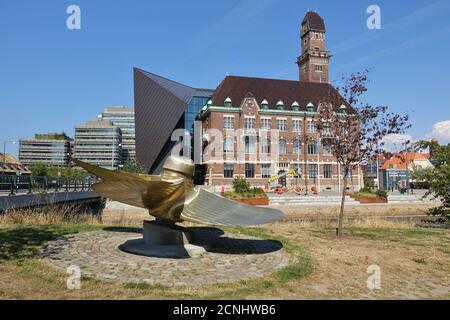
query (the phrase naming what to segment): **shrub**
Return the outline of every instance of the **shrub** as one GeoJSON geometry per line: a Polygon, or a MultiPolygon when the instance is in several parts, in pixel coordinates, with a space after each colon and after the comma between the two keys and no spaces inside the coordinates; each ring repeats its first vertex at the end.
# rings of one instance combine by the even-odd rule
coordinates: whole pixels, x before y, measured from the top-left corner
{"type": "Polygon", "coordinates": [[[358,192],[363,193],[373,193],[373,190],[369,187],[365,187],[363,188],[358,192]]]}
{"type": "Polygon", "coordinates": [[[383,198],[387,198],[387,192],[384,190],[379,189],[379,191],[378,189],[375,193],[377,197],[383,198]]]}
{"type": "Polygon", "coordinates": [[[233,189],[236,193],[241,194],[245,193],[250,192],[251,189],[250,184],[245,178],[238,177],[233,180],[233,189]]]}
{"type": "Polygon", "coordinates": [[[123,171],[129,172],[132,173],[136,173],[147,174],[148,172],[148,170],[136,159],[130,159],[132,160],[127,160],[124,164],[123,171]]]}

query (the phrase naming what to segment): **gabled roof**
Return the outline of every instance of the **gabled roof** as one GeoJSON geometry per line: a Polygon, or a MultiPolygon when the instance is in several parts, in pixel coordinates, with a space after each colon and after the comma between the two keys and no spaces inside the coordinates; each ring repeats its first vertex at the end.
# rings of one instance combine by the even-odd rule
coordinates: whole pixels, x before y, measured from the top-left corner
{"type": "Polygon", "coordinates": [[[302,25],[306,24],[309,30],[314,31],[326,32],[325,26],[325,24],[323,18],[315,12],[307,12],[302,23],[302,25]]]}
{"type": "Polygon", "coordinates": [[[7,153],[6,154],[0,153],[0,171],[3,171],[8,174],[16,174],[14,173],[19,172],[22,174],[29,174],[31,173],[29,169],[27,168],[14,157],[11,155],[7,153]],[[5,164],[4,162],[5,159],[5,164]]]}
{"type": "Polygon", "coordinates": [[[405,169],[415,160],[426,160],[430,159],[428,154],[416,153],[411,152],[409,153],[403,154],[397,153],[399,154],[395,154],[383,164],[382,168],[385,169],[405,169]]]}
{"type": "MultiPolygon", "coordinates": [[[[300,111],[306,111],[307,104],[311,102],[315,105],[314,110],[317,110],[320,100],[324,99],[331,92],[336,95],[336,89],[328,83],[314,83],[289,80],[284,80],[261,78],[234,76],[227,76],[217,88],[212,98],[214,106],[223,106],[224,102],[227,97],[231,98],[234,106],[239,106],[242,101],[250,91],[260,105],[263,100],[267,100],[270,109],[277,110],[277,102],[281,100],[285,106],[285,110],[292,110],[292,104],[296,101],[298,102],[300,111]]],[[[339,106],[336,106],[336,110],[339,110],[339,106]]],[[[346,102],[342,98],[342,103],[346,102]]]]}

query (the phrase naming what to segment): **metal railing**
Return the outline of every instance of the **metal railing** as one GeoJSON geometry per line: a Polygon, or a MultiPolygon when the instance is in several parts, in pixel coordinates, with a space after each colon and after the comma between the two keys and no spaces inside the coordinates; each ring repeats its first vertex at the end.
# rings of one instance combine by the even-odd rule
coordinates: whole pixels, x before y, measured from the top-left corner
{"type": "Polygon", "coordinates": [[[36,177],[30,176],[0,175],[0,195],[3,194],[15,195],[19,193],[24,193],[31,194],[36,193],[59,192],[89,191],[91,190],[91,186],[93,182],[91,177],[80,179],[70,179],[58,177],[57,178],[53,177],[41,176],[36,177]]]}

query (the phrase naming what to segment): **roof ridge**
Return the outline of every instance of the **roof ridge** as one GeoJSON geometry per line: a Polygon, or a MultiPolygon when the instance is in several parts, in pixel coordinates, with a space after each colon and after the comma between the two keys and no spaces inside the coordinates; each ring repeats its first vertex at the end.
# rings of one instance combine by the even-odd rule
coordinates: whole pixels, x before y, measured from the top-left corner
{"type": "Polygon", "coordinates": [[[158,74],[151,72],[135,67],[133,67],[133,69],[145,74],[150,74],[163,79],[179,85],[182,86],[193,89],[197,89],[182,83],[168,78],[164,76],[162,76],[158,74]]]}
{"type": "Polygon", "coordinates": [[[247,76],[231,75],[227,75],[223,80],[223,81],[228,78],[238,78],[251,79],[266,80],[275,81],[279,81],[294,82],[298,83],[302,82],[298,80],[282,79],[269,78],[261,77],[255,77],[247,76]]]}

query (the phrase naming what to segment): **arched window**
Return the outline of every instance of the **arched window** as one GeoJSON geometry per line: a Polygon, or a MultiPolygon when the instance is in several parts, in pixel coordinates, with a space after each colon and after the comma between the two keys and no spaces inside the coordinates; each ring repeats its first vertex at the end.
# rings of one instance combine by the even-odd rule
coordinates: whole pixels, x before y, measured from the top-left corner
{"type": "Polygon", "coordinates": [[[308,154],[311,155],[316,155],[318,153],[317,142],[315,141],[310,141],[308,144],[308,154]]]}
{"type": "Polygon", "coordinates": [[[261,140],[261,153],[264,154],[269,154],[271,151],[271,143],[270,139],[265,138],[261,140]]]}
{"type": "Polygon", "coordinates": [[[293,143],[293,150],[294,154],[301,154],[301,141],[299,139],[295,139],[293,143]]]}
{"type": "Polygon", "coordinates": [[[332,149],[331,142],[330,142],[326,140],[325,139],[322,143],[323,147],[323,155],[327,156],[331,156],[332,154],[332,149]]]}
{"type": "Polygon", "coordinates": [[[287,153],[286,142],[284,139],[280,139],[279,142],[279,154],[281,155],[285,155],[287,153]]]}

